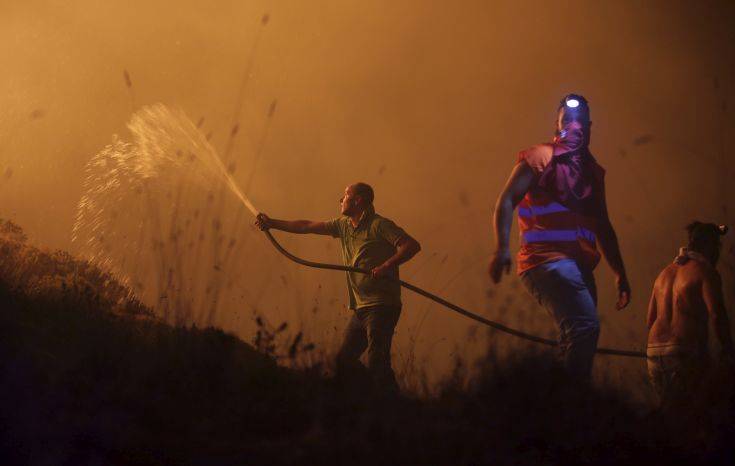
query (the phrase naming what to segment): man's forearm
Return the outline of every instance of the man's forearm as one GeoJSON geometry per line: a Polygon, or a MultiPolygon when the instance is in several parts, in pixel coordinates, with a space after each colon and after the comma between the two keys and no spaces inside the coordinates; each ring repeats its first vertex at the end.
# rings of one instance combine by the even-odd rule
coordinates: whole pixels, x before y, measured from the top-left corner
{"type": "Polygon", "coordinates": [[[294,221],[284,220],[270,219],[271,228],[292,233],[303,234],[310,232],[309,228],[314,222],[307,220],[292,220],[294,221]]]}
{"type": "Polygon", "coordinates": [[[710,328],[719,345],[722,352],[732,354],[733,346],[729,321],[726,309],[724,305],[724,300],[722,290],[722,281],[720,276],[715,269],[705,273],[702,283],[702,294],[709,316],[709,322],[710,328]]]}
{"type": "Polygon", "coordinates": [[[602,253],[606,261],[616,276],[623,279],[627,279],[626,273],[616,234],[611,224],[608,223],[598,234],[599,242],[602,253]]]}
{"type": "Polygon", "coordinates": [[[719,310],[721,311],[715,312],[712,316],[712,323],[721,351],[725,353],[729,353],[733,351],[733,346],[728,317],[724,309],[719,310]]]}
{"type": "Polygon", "coordinates": [[[493,220],[494,229],[496,240],[496,251],[507,251],[509,248],[509,240],[511,227],[513,219],[513,212],[514,208],[511,199],[501,196],[496,205],[493,220]]]}
{"type": "Polygon", "coordinates": [[[386,260],[385,265],[392,267],[394,266],[398,266],[406,262],[416,255],[420,250],[420,245],[415,241],[411,241],[398,245],[396,252],[390,259],[386,260]]]}

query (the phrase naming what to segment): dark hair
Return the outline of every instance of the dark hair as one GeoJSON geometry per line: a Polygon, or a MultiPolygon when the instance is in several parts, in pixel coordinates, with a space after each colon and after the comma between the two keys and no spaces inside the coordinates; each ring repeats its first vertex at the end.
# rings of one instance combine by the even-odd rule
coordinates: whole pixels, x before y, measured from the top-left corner
{"type": "Polygon", "coordinates": [[[719,244],[720,235],[721,236],[727,233],[728,227],[724,225],[717,225],[713,223],[705,223],[697,221],[692,221],[686,228],[688,234],[689,248],[695,250],[700,250],[708,246],[719,244]]]}
{"type": "Polygon", "coordinates": [[[567,102],[570,100],[575,100],[579,102],[579,106],[573,108],[571,107],[567,107],[569,113],[575,115],[579,120],[589,122],[590,120],[590,113],[589,104],[586,98],[580,95],[576,94],[568,94],[562,98],[557,109],[558,110],[566,106],[567,102]]]}
{"type": "Polygon", "coordinates": [[[363,182],[359,182],[353,185],[354,193],[356,195],[358,195],[369,204],[372,204],[374,200],[374,193],[373,188],[369,185],[363,182]]]}

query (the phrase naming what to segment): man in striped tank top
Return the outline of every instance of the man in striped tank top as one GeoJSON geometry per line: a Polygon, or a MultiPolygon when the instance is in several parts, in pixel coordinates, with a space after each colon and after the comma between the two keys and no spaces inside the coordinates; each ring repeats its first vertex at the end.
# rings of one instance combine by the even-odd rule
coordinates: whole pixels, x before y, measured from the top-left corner
{"type": "Polygon", "coordinates": [[[517,256],[518,272],[525,286],[554,319],[559,331],[559,345],[563,366],[568,375],[578,380],[588,380],[599,335],[599,320],[597,314],[597,295],[593,272],[600,259],[597,245],[615,274],[618,294],[617,310],[625,308],[630,301],[630,289],[616,235],[608,216],[604,186],[604,171],[589,151],[591,122],[588,103],[581,95],[569,94],[561,102],[558,110],[556,136],[551,143],[540,144],[520,152],[518,161],[496,203],[494,220],[497,248],[488,269],[493,281],[499,284],[503,274],[510,271],[509,237],[514,211],[517,206],[521,245],[517,256]]]}

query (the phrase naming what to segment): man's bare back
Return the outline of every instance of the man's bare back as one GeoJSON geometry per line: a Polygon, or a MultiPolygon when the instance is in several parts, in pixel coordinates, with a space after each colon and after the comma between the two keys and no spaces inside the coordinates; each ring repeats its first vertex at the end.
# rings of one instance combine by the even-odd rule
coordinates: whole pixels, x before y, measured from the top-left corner
{"type": "Polygon", "coordinates": [[[687,226],[689,237],[688,247],[681,248],[673,263],[664,268],[655,281],[649,305],[647,320],[648,329],[647,362],[649,376],[653,387],[658,396],[661,409],[668,410],[694,406],[694,400],[701,399],[702,381],[710,366],[709,347],[710,328],[720,351],[715,359],[728,365],[732,357],[732,343],[728,319],[724,304],[721,279],[716,267],[721,246],[720,237],[728,231],[726,227],[696,221],[687,226]]]}
{"type": "Polygon", "coordinates": [[[708,344],[708,329],[712,328],[720,349],[726,352],[732,351],[732,343],[727,315],[724,304],[721,279],[715,267],[701,254],[683,249],[676,261],[661,272],[655,282],[649,306],[647,321],[649,332],[648,345],[665,344],[679,345],[705,351],[708,344]]]}
{"type": "Polygon", "coordinates": [[[708,324],[708,310],[703,296],[704,282],[713,280],[712,275],[718,273],[710,265],[696,260],[690,260],[682,265],[675,263],[668,266],[661,272],[655,282],[653,292],[649,306],[647,322],[649,330],[648,343],[653,344],[668,343],[691,347],[703,348],[707,346],[708,324]]]}

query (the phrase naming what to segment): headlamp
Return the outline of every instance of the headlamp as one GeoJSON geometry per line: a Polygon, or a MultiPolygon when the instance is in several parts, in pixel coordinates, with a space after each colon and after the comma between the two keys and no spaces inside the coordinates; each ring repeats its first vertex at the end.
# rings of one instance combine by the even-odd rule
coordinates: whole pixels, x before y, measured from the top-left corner
{"type": "Polygon", "coordinates": [[[565,100],[565,102],[566,106],[570,108],[576,108],[578,107],[580,103],[579,100],[572,98],[565,100]]]}

